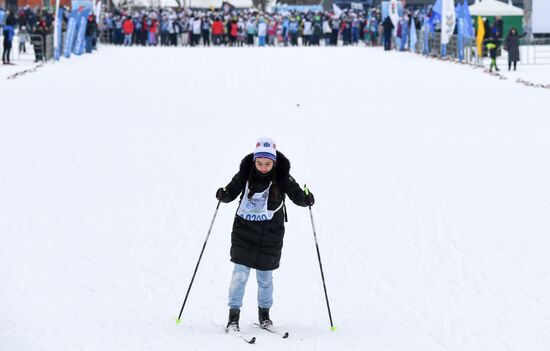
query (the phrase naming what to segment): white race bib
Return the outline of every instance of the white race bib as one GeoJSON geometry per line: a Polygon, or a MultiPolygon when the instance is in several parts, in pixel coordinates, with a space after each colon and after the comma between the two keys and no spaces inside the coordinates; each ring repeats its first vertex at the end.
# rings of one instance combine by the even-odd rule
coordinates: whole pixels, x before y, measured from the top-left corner
{"type": "Polygon", "coordinates": [[[249,196],[250,191],[247,181],[245,188],[245,192],[237,211],[237,215],[242,218],[249,221],[264,221],[271,220],[277,211],[283,207],[283,203],[275,210],[268,210],[268,200],[270,188],[272,184],[271,182],[265,191],[253,194],[249,196]]]}

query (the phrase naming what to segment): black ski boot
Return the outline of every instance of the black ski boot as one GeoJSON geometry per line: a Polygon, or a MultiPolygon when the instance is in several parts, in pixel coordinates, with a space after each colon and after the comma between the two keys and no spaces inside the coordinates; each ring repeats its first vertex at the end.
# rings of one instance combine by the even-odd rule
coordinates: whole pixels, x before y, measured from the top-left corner
{"type": "Polygon", "coordinates": [[[229,318],[228,323],[226,328],[226,332],[235,331],[240,331],[239,325],[240,309],[230,309],[229,312],[229,318]]]}
{"type": "Polygon", "coordinates": [[[260,327],[264,329],[268,329],[272,328],[273,324],[269,316],[269,308],[263,308],[259,307],[258,313],[259,317],[259,323],[260,327]]]}

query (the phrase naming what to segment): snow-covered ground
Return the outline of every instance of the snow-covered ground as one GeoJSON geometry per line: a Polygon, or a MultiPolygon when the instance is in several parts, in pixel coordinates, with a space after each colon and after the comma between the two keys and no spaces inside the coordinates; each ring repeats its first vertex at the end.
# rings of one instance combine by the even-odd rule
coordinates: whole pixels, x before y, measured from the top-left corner
{"type": "MultiPolygon", "coordinates": [[[[16,36],[13,41],[12,45],[12,49],[10,55],[10,60],[13,65],[0,65],[0,80],[3,81],[2,85],[6,84],[5,83],[5,79],[19,72],[32,69],[41,63],[35,63],[35,56],[32,44],[26,43],[26,52],[19,52],[19,43],[16,36]]],[[[1,40],[4,38],[0,36],[1,40]]]]}
{"type": "Polygon", "coordinates": [[[370,48],[208,49],[103,47],[99,53],[47,65],[38,71],[0,84],[2,111],[0,115],[0,350],[236,350],[259,347],[263,350],[416,350],[543,351],[550,345],[550,261],[548,257],[550,219],[549,90],[525,87],[510,80],[499,80],[470,67],[370,48]],[[180,326],[175,321],[216,206],[215,190],[229,181],[243,156],[252,151],[256,137],[271,135],[293,164],[292,174],[315,193],[317,202],[313,208],[336,332],[330,331],[308,210],[290,205],[281,269],[275,272],[275,301],[271,319],[292,334],[287,341],[251,328],[257,316],[255,278],[250,279],[241,316],[242,331],[258,336],[256,347],[224,334],[227,316],[226,297],[232,265],[229,261],[230,230],[237,202],[221,206],[180,326]]]}
{"type": "MultiPolygon", "coordinates": [[[[531,46],[520,46],[520,60],[517,66],[517,71],[508,71],[508,54],[506,50],[502,50],[502,55],[498,58],[497,62],[500,69],[500,73],[509,79],[514,81],[521,80],[530,82],[535,84],[550,85],[550,46],[531,46]]],[[[484,66],[488,68],[490,64],[490,58],[484,58],[484,66]]]]}

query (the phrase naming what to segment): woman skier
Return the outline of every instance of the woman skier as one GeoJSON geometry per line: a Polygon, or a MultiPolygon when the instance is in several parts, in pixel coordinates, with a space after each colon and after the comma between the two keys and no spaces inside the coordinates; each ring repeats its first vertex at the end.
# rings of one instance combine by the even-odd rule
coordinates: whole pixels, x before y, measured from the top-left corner
{"type": "Polygon", "coordinates": [[[312,206],[315,202],[313,194],[306,188],[302,189],[290,174],[290,162],[281,152],[277,151],[275,142],[269,138],[261,138],[257,141],[254,153],[245,156],[240,165],[240,169],[227,186],[216,191],[216,199],[227,204],[240,196],[240,203],[233,223],[230,254],[231,261],[235,264],[229,288],[229,320],[225,331],[239,331],[239,319],[245,288],[251,269],[255,269],[258,287],[259,326],[268,330],[273,325],[268,314],[273,302],[273,291],[272,272],[279,267],[285,229],[284,225],[286,214],[284,199],[286,195],[298,206],[312,206]]]}

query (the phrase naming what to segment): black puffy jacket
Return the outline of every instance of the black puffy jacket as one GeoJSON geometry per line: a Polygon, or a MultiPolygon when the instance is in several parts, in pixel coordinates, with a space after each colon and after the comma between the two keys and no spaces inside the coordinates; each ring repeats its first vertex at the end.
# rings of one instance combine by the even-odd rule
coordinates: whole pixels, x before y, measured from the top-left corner
{"type": "MultiPolygon", "coordinates": [[[[262,221],[248,221],[236,215],[233,224],[231,242],[231,261],[252,268],[260,270],[273,270],[279,267],[285,230],[284,225],[284,207],[274,213],[272,220],[262,221]]],[[[290,174],[290,162],[283,154],[277,151],[277,160],[272,171],[266,175],[259,174],[254,165],[253,154],[249,154],[242,160],[239,171],[226,187],[226,196],[220,200],[227,203],[232,201],[239,196],[242,201],[247,180],[249,183],[250,193],[263,192],[272,183],[268,199],[268,210],[277,210],[287,195],[298,206],[306,207],[304,192],[290,174]]]]}

